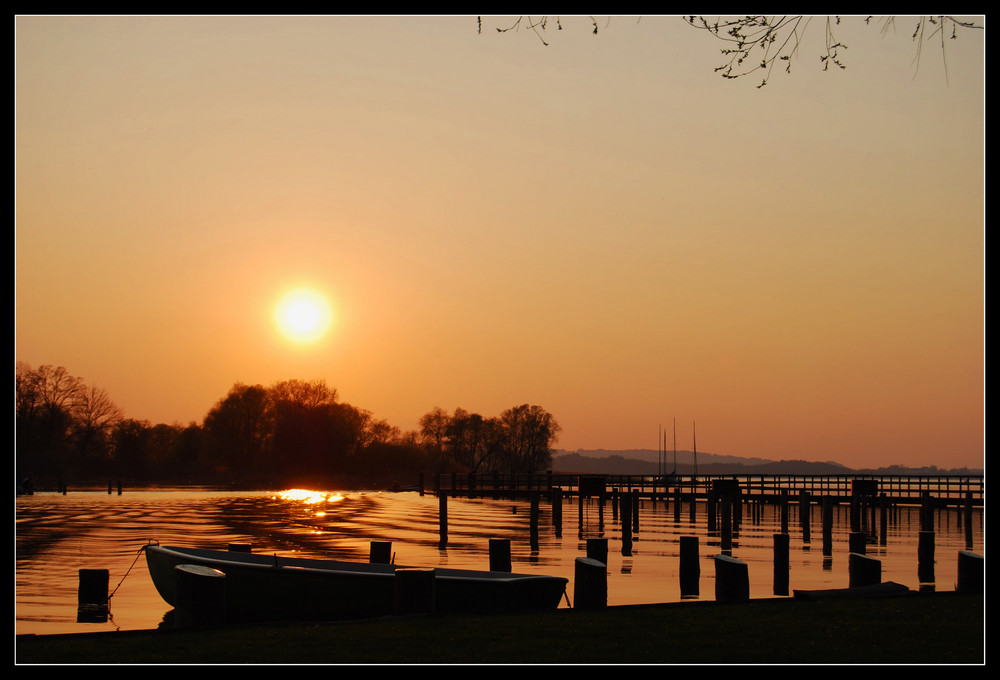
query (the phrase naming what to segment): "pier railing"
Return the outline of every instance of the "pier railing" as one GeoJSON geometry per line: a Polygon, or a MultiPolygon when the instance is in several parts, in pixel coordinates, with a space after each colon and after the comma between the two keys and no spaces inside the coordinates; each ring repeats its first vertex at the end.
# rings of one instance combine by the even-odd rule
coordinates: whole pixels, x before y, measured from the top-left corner
{"type": "Polygon", "coordinates": [[[984,495],[984,475],[882,475],[860,474],[830,475],[775,475],[757,474],[735,475],[579,475],[549,472],[529,474],[488,472],[484,473],[455,473],[433,474],[430,491],[437,493],[443,491],[450,495],[512,497],[559,488],[564,495],[594,496],[624,491],[637,492],[644,497],[666,497],[680,494],[685,497],[707,498],[715,480],[735,480],[743,495],[765,500],[778,499],[784,494],[791,496],[805,492],[814,497],[830,497],[836,501],[848,501],[861,486],[898,504],[921,504],[928,494],[939,505],[964,505],[970,497],[973,505],[982,507],[984,495]]]}

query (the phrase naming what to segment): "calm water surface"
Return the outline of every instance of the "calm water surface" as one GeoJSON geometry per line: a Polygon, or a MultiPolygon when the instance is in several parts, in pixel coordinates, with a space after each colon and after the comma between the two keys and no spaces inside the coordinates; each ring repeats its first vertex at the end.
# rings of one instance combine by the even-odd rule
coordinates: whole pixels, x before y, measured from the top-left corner
{"type": "MultiPolygon", "coordinates": [[[[254,551],[283,556],[318,557],[368,561],[370,540],[390,540],[396,565],[489,569],[489,538],[508,538],[511,542],[513,572],[563,576],[569,579],[568,596],[573,597],[574,559],[585,555],[587,538],[608,538],[608,602],[612,605],[679,601],[679,537],[698,535],[701,566],[700,599],[714,600],[714,555],[721,553],[719,535],[709,535],[704,503],[698,505],[693,518],[687,505],[676,520],[672,503],[642,501],[639,530],[634,536],[631,555],[621,555],[621,528],[608,502],[602,514],[595,499],[585,504],[581,524],[576,501],[563,505],[561,530],[557,532],[549,503],[542,500],[537,552],[529,545],[529,507],[526,501],[448,499],[448,547],[439,548],[438,499],[430,494],[363,492],[239,492],[183,489],[127,490],[120,496],[101,491],[41,493],[16,499],[16,633],[46,634],[144,629],[160,627],[170,610],[152,585],[141,549],[150,539],[165,545],[226,548],[228,543],[252,543],[254,551]],[[77,596],[80,569],[108,569],[113,593],[108,621],[80,622],[77,596]]],[[[973,538],[970,546],[956,510],[939,511],[936,521],[934,581],[920,584],[917,570],[918,508],[901,508],[889,527],[886,545],[869,544],[866,553],[882,561],[882,581],[894,581],[915,589],[954,590],[957,573],[957,552],[967,548],[983,555],[982,513],[973,514],[973,538]]],[[[840,588],[848,586],[849,508],[841,506],[834,520],[832,557],[823,556],[819,508],[814,508],[808,543],[792,510],[789,589],[840,588]]],[[[765,506],[756,520],[746,508],[731,554],[748,564],[751,598],[773,597],[773,534],[781,530],[776,506],[765,506]]]]}

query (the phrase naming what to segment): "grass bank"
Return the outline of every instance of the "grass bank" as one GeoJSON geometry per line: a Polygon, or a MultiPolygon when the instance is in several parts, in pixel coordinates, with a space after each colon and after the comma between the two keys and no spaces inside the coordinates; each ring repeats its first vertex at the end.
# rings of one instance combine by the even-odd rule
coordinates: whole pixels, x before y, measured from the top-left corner
{"type": "Polygon", "coordinates": [[[175,630],[17,637],[16,663],[25,664],[681,664],[984,664],[984,597],[952,593],[914,594],[903,597],[857,600],[800,601],[792,599],[755,600],[739,604],[700,602],[613,608],[589,612],[566,610],[527,615],[460,616],[427,616],[338,623],[243,626],[205,631],[175,630]]]}

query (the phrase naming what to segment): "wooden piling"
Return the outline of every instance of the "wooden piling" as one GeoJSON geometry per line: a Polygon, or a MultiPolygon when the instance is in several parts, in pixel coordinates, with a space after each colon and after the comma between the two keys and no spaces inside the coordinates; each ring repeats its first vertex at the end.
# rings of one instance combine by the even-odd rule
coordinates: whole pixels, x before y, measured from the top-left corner
{"type": "Polygon", "coordinates": [[[556,487],[552,489],[552,519],[556,537],[561,539],[562,533],[562,517],[563,495],[563,491],[561,487],[556,487]]]}
{"type": "Polygon", "coordinates": [[[799,517],[803,543],[810,543],[811,539],[810,535],[811,505],[811,500],[809,494],[806,490],[801,490],[799,496],[799,517]]]}
{"type": "Polygon", "coordinates": [[[958,552],[958,571],[956,591],[961,593],[972,594],[984,592],[984,557],[970,551],[962,550],[958,552]]]}
{"type": "Polygon", "coordinates": [[[606,564],[592,558],[579,557],[575,559],[574,582],[574,609],[589,610],[602,609],[607,606],[607,569],[606,564]]]}
{"type": "Polygon", "coordinates": [[[721,507],[720,516],[721,524],[720,528],[721,538],[721,548],[724,553],[731,553],[732,549],[732,499],[728,494],[724,494],[721,498],[721,507]]]}
{"type": "Polygon", "coordinates": [[[852,552],[849,556],[849,587],[852,588],[881,584],[881,561],[866,555],[852,552]]]}
{"type": "Polygon", "coordinates": [[[586,544],[586,556],[607,565],[608,561],[608,538],[588,538],[586,544]]]}
{"type": "Polygon", "coordinates": [[[391,541],[382,541],[372,540],[370,543],[370,549],[369,562],[373,564],[387,564],[391,563],[391,541]]]}
{"type": "Polygon", "coordinates": [[[823,497],[822,514],[822,524],[823,556],[832,556],[833,502],[831,497],[827,495],[823,497]]]}
{"type": "Polygon", "coordinates": [[[867,534],[861,531],[854,531],[849,534],[849,552],[864,555],[866,552],[867,534]]]}
{"type": "Polygon", "coordinates": [[[789,534],[778,533],[773,535],[773,562],[774,577],[773,590],[774,595],[785,596],[789,594],[789,579],[790,563],[789,558],[790,552],[789,548],[790,542],[790,538],[789,534]]]}
{"type": "Polygon", "coordinates": [[[623,494],[623,501],[621,505],[621,524],[622,544],[621,551],[623,556],[631,556],[632,552],[632,520],[631,515],[632,511],[631,494],[623,494]]]}
{"type": "Polygon", "coordinates": [[[78,569],[78,606],[94,605],[106,606],[108,602],[109,569],[78,569]]]}
{"type": "Polygon", "coordinates": [[[680,566],[679,573],[681,598],[698,597],[700,592],[699,580],[700,580],[699,536],[680,536],[680,566]]]}
{"type": "Polygon", "coordinates": [[[971,550],[973,546],[973,530],[972,526],[973,510],[973,498],[971,492],[966,492],[965,501],[965,516],[966,518],[964,526],[965,538],[965,542],[967,549],[971,550]]]}
{"type": "Polygon", "coordinates": [[[529,540],[530,550],[536,553],[539,549],[539,526],[538,528],[540,509],[539,511],[540,495],[538,491],[532,491],[530,499],[529,540]]]}
{"type": "Polygon", "coordinates": [[[512,572],[511,559],[511,543],[509,539],[489,539],[489,571],[512,572]]]}
{"type": "Polygon", "coordinates": [[[780,503],[781,521],[781,533],[785,534],[789,533],[789,512],[788,495],[787,491],[782,490],[780,496],[779,505],[780,503]]]}
{"type": "Polygon", "coordinates": [[[439,549],[445,549],[447,545],[447,493],[443,490],[439,490],[439,549]]]}
{"type": "Polygon", "coordinates": [[[633,533],[639,533],[639,522],[640,498],[638,489],[633,489],[631,494],[632,526],[633,533]]]}
{"type": "Polygon", "coordinates": [[[934,583],[934,571],[935,531],[920,531],[918,537],[918,579],[920,583],[934,583]]]}
{"type": "Polygon", "coordinates": [[[882,492],[879,497],[880,523],[880,532],[879,537],[880,545],[884,546],[887,545],[888,525],[888,500],[885,492],[882,492]]]}
{"type": "Polygon", "coordinates": [[[716,572],[715,587],[716,600],[722,602],[737,602],[749,600],[749,588],[748,567],[747,563],[725,554],[714,556],[714,560],[716,572]]]}

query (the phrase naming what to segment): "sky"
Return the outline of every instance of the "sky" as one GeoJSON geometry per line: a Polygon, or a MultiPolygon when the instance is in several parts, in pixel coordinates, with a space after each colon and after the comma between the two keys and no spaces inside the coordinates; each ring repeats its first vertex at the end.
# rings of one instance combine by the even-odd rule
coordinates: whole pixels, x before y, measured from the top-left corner
{"type": "Polygon", "coordinates": [[[822,70],[824,17],[811,20],[788,73],[724,80],[720,41],[673,16],[607,17],[564,17],[540,36],[525,28],[501,33],[513,18],[464,16],[17,16],[15,25],[15,361],[63,367],[109,394],[128,417],[159,423],[198,423],[235,383],[269,385],[286,379],[323,380],[345,401],[409,431],[434,407],[493,415],[525,402],[545,407],[561,426],[557,449],[657,449],[661,427],[676,432],[678,449],[737,456],[838,462],[849,466],[984,465],[985,30],[960,31],[955,40],[924,42],[918,61],[912,18],[897,18],[893,31],[846,16],[836,28],[846,69],[822,70]],[[277,305],[292,290],[311,290],[328,304],[327,329],[309,343],[290,338],[275,319],[277,305]]]}

